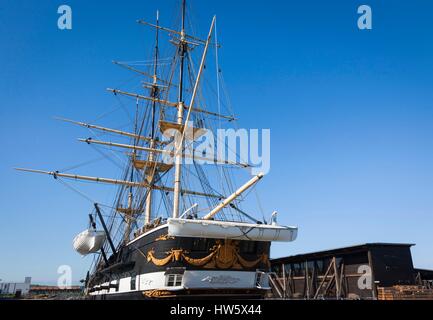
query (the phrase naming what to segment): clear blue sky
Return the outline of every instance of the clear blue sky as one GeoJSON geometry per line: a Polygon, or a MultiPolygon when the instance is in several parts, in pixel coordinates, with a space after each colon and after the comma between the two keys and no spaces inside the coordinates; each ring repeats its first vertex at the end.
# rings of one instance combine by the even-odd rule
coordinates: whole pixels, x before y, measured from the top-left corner
{"type": "MultiPolygon", "coordinates": [[[[415,266],[433,269],[433,58],[433,3],[429,1],[314,1],[310,0],[296,1],[195,1],[192,7],[204,35],[212,15],[217,14],[220,40],[223,44],[221,65],[241,127],[271,128],[272,150],[271,171],[258,187],[265,210],[270,213],[274,208],[280,212],[279,222],[299,226],[299,237],[294,243],[273,245],[273,257],[369,242],[403,242],[417,244],[412,250],[415,266]],[[362,4],[370,4],[373,11],[373,31],[357,30],[357,7],[362,4]]],[[[54,283],[58,265],[72,265],[74,283],[83,277],[90,262],[90,258],[82,258],[71,249],[72,238],[85,227],[91,204],[49,177],[17,173],[11,169],[16,166],[46,169],[60,169],[99,156],[93,150],[75,141],[76,137],[86,137],[85,131],[52,120],[52,116],[61,115],[75,119],[90,120],[111,109],[115,102],[104,88],[117,86],[131,75],[110,64],[111,60],[145,60],[153,41],[147,29],[134,23],[137,18],[152,20],[157,7],[161,12],[161,23],[170,24],[177,1],[41,1],[3,0],[0,5],[0,126],[2,141],[0,196],[0,279],[20,281],[29,274],[35,282],[54,283]],[[57,30],[57,6],[68,3],[73,9],[73,31],[57,30]]],[[[107,203],[112,195],[112,186],[83,187],[96,200],[107,203]]]]}

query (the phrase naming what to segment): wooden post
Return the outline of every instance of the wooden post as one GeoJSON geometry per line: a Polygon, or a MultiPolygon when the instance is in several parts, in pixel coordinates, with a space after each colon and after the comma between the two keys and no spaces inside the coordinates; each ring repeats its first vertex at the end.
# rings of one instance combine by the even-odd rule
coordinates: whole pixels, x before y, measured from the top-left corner
{"type": "Polygon", "coordinates": [[[305,277],[306,293],[306,297],[309,301],[310,297],[310,289],[309,276],[308,261],[305,261],[305,277]]]}
{"type": "Polygon", "coordinates": [[[373,265],[373,261],[371,251],[372,250],[368,249],[368,261],[370,269],[371,275],[371,282],[372,294],[372,298],[375,300],[377,300],[377,289],[375,281],[373,265]]]}
{"type": "Polygon", "coordinates": [[[285,272],[285,267],[283,262],[281,265],[282,269],[283,285],[283,294],[284,294],[283,298],[287,298],[287,288],[285,272]]]}
{"type": "Polygon", "coordinates": [[[319,286],[316,291],[314,296],[313,299],[316,299],[319,294],[322,287],[327,278],[328,275],[331,269],[333,264],[332,263],[332,259],[331,262],[328,267],[319,286]]]}
{"type": "Polygon", "coordinates": [[[289,297],[293,297],[293,296],[295,292],[295,284],[293,278],[292,268],[290,268],[289,272],[288,281],[288,285],[290,289],[290,293],[289,297]]]}
{"type": "Polygon", "coordinates": [[[326,296],[326,295],[330,289],[331,287],[333,282],[335,282],[335,274],[333,274],[330,280],[325,288],[323,295],[326,296]]]}
{"type": "Polygon", "coordinates": [[[345,287],[343,286],[345,278],[345,267],[344,260],[343,260],[340,267],[340,296],[342,297],[346,297],[346,293],[347,291],[345,287]]]}
{"type": "MultiPolygon", "coordinates": [[[[269,273],[268,276],[269,282],[270,280],[271,287],[277,294],[279,298],[282,298],[283,296],[282,292],[279,290],[278,286],[278,282],[273,279],[272,276],[276,274],[273,273],[269,273]]],[[[275,278],[277,278],[276,276],[275,278]]]]}
{"type": "Polygon", "coordinates": [[[340,276],[338,270],[337,261],[335,256],[333,259],[334,269],[335,279],[336,295],[336,299],[339,300],[341,295],[341,289],[340,284],[341,286],[340,280],[340,276]]]}
{"type": "Polygon", "coordinates": [[[315,292],[317,288],[317,277],[316,262],[314,262],[313,265],[311,281],[310,280],[311,288],[311,292],[315,292]]]}

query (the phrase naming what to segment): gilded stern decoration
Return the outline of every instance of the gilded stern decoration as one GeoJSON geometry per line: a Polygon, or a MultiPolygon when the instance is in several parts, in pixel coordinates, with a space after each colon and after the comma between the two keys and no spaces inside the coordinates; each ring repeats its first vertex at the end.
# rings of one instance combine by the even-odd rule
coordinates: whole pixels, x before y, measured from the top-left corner
{"type": "Polygon", "coordinates": [[[189,264],[195,266],[201,266],[207,269],[215,269],[213,268],[222,269],[236,269],[251,268],[258,265],[259,263],[263,263],[269,266],[269,256],[265,253],[261,254],[257,259],[251,261],[242,257],[239,252],[239,241],[231,240],[217,240],[215,245],[209,250],[209,254],[207,256],[200,258],[193,258],[188,256],[189,252],[183,249],[172,249],[166,253],[166,256],[162,258],[157,258],[153,249],[147,253],[147,261],[152,263],[157,266],[164,266],[171,262],[180,261],[185,261],[189,264]]]}

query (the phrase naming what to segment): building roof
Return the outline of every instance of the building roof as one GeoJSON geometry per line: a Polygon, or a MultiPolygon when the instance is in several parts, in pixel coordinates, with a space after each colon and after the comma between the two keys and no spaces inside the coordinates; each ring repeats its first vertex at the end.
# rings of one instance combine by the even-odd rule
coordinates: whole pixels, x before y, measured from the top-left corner
{"type": "Polygon", "coordinates": [[[345,247],[327,250],[307,253],[290,256],[288,256],[271,259],[271,263],[282,262],[289,259],[292,260],[304,260],[318,258],[324,258],[328,256],[332,256],[346,254],[356,253],[363,252],[367,251],[372,248],[385,247],[410,247],[416,244],[400,243],[366,243],[363,244],[345,247]]]}
{"type": "Polygon", "coordinates": [[[31,291],[72,291],[79,291],[83,288],[80,286],[73,286],[65,288],[63,288],[56,286],[51,286],[35,285],[31,285],[30,290],[31,291]]]}
{"type": "Polygon", "coordinates": [[[423,280],[433,280],[433,270],[426,269],[414,268],[414,270],[416,273],[420,273],[423,280]]]}

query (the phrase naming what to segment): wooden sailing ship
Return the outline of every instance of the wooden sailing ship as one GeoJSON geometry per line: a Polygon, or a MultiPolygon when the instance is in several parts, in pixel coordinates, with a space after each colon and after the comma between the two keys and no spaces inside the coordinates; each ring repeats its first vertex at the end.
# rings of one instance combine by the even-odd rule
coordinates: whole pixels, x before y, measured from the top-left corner
{"type": "Polygon", "coordinates": [[[268,289],[269,254],[272,241],[293,241],[297,234],[297,228],[278,225],[274,219],[269,223],[258,220],[239,208],[246,191],[251,189],[264,175],[259,173],[237,189],[233,188],[232,171],[250,168],[249,163],[224,160],[212,155],[190,153],[185,150],[194,150],[197,141],[210,130],[215,130],[214,122],[221,126],[222,120],[231,123],[235,121],[234,116],[207,109],[200,90],[202,77],[209,48],[219,48],[215,30],[216,18],[213,18],[207,38],[203,40],[186,32],[186,0],[181,5],[181,22],[180,31],[160,26],[158,13],[155,24],[138,21],[155,29],[155,43],[151,71],[143,71],[125,63],[114,63],[142,76],[145,80],[142,86],[143,93],[134,93],[117,89],[107,89],[117,96],[132,97],[136,102],[136,111],[132,130],[124,131],[93,124],[64,119],[60,119],[90,129],[94,132],[108,133],[130,142],[111,142],[88,138],[79,140],[91,145],[107,146],[125,151],[128,162],[121,179],[87,176],[56,171],[46,171],[27,169],[18,170],[47,174],[57,179],[69,179],[116,185],[119,189],[108,219],[103,215],[101,205],[94,203],[94,214],[89,215],[90,221],[89,229],[78,235],[74,241],[74,248],[82,254],[96,254],[97,258],[88,273],[85,282],[87,296],[92,299],[111,299],[184,298],[197,296],[222,297],[263,297],[268,289]],[[159,37],[160,31],[168,34],[175,49],[175,53],[165,73],[160,67],[159,37]],[[207,173],[209,165],[198,165],[197,160],[210,161],[216,169],[216,177],[211,178],[207,173]],[[192,50],[200,51],[198,64],[193,64],[192,50]],[[196,180],[195,184],[191,182],[192,174],[196,180]],[[145,112],[140,113],[138,108],[145,108],[145,112]],[[179,135],[173,140],[173,131],[179,135]],[[200,190],[191,187],[200,186],[200,190]]]}

